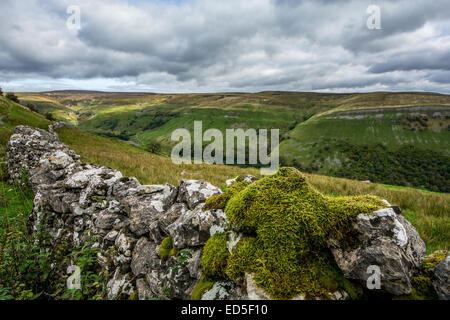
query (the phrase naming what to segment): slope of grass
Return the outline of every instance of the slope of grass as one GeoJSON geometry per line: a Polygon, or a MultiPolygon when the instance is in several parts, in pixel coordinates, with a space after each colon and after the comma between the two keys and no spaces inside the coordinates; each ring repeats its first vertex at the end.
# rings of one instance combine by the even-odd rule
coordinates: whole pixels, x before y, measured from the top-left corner
{"type": "Polygon", "coordinates": [[[0,255],[1,253],[2,243],[4,243],[7,234],[13,227],[18,228],[23,232],[25,229],[25,224],[29,214],[31,212],[33,204],[33,194],[29,188],[24,188],[19,185],[11,185],[3,181],[0,181],[0,232],[0,243],[0,255]]]}
{"type": "Polygon", "coordinates": [[[66,143],[74,150],[82,156],[82,160],[86,162],[104,165],[121,171],[124,175],[137,177],[141,183],[148,184],[157,184],[170,183],[178,186],[180,179],[204,179],[220,187],[225,187],[225,180],[229,179],[244,173],[249,173],[255,175],[259,175],[259,170],[251,168],[243,168],[221,165],[210,165],[206,164],[196,165],[176,165],[167,157],[150,153],[143,149],[117,139],[99,136],[74,128],[66,127],[58,130],[58,134],[61,140],[66,143]]]}
{"type": "Polygon", "coordinates": [[[333,113],[314,117],[296,127],[281,144],[280,151],[285,165],[293,165],[302,170],[328,175],[393,184],[425,188],[430,190],[447,192],[450,178],[450,107],[442,106],[403,106],[401,107],[371,110],[367,109],[333,113]]]}
{"type": "Polygon", "coordinates": [[[27,125],[41,128],[46,129],[50,123],[50,122],[41,115],[11,101],[1,96],[0,97],[0,159],[4,158],[6,154],[6,144],[8,141],[10,136],[13,132],[14,128],[18,125],[27,125]]]}

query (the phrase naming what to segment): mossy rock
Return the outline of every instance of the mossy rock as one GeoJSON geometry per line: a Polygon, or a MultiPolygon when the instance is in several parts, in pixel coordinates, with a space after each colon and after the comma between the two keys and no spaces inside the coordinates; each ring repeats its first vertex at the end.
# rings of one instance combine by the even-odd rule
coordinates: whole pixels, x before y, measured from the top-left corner
{"type": "Polygon", "coordinates": [[[173,247],[173,242],[171,237],[165,237],[162,242],[158,252],[160,257],[162,260],[166,260],[171,254],[173,247]]]}
{"type": "Polygon", "coordinates": [[[176,256],[178,254],[179,250],[177,247],[174,247],[170,250],[169,255],[170,256],[176,256]]]}
{"type": "Polygon", "coordinates": [[[227,187],[226,192],[216,195],[209,197],[205,202],[205,210],[218,209],[225,209],[226,205],[230,198],[244,189],[250,184],[242,179],[238,179],[231,184],[231,185],[227,187]]]}
{"type": "Polygon", "coordinates": [[[214,282],[207,279],[205,275],[202,275],[200,279],[196,285],[191,295],[191,300],[201,300],[201,299],[205,292],[206,292],[212,288],[214,284],[214,282]]]}
{"type": "Polygon", "coordinates": [[[132,294],[129,296],[128,300],[139,300],[138,291],[136,290],[134,290],[132,294]]]}
{"type": "Polygon", "coordinates": [[[430,275],[430,270],[438,265],[448,255],[448,251],[445,250],[441,251],[437,251],[430,255],[425,258],[419,271],[411,278],[411,283],[412,289],[410,295],[395,297],[396,300],[437,300],[438,298],[437,294],[434,289],[430,275]]]}
{"type": "MultiPolygon", "coordinates": [[[[309,185],[302,174],[294,168],[280,168],[275,175],[266,177],[245,186],[241,184],[237,189],[231,188],[232,195],[225,195],[229,198],[224,209],[232,229],[245,234],[230,256],[226,248],[226,234],[216,234],[206,244],[202,263],[206,276],[229,278],[235,281],[247,273],[253,273],[255,282],[274,298],[287,299],[303,293],[308,298],[327,298],[329,293],[341,289],[346,290],[355,299],[362,291],[348,281],[344,279],[327,246],[327,240],[331,238],[342,241],[352,236],[351,230],[358,214],[369,214],[385,206],[381,199],[372,196],[342,197],[337,198],[324,196],[309,185]]],[[[242,183],[237,181],[232,186],[242,183]]],[[[351,238],[348,243],[353,243],[351,238]]]]}
{"type": "Polygon", "coordinates": [[[204,248],[202,257],[201,261],[205,276],[209,279],[223,279],[227,277],[225,271],[229,254],[226,244],[228,239],[228,233],[215,233],[207,242],[204,248]]]}
{"type": "Polygon", "coordinates": [[[215,195],[208,198],[205,202],[205,206],[204,210],[210,210],[215,209],[213,210],[221,209],[225,209],[226,203],[229,200],[227,195],[226,193],[222,193],[222,194],[215,195]]]}

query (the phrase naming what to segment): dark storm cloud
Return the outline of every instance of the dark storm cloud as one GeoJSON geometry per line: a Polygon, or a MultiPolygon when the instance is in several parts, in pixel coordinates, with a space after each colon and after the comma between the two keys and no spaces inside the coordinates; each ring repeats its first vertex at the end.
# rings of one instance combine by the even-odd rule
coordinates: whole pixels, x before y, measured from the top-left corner
{"type": "Polygon", "coordinates": [[[388,0],[346,1],[278,0],[218,1],[208,0],[164,1],[88,0],[52,0],[48,1],[26,0],[21,1],[3,0],[0,16],[0,84],[25,90],[32,90],[60,83],[62,87],[70,85],[85,87],[91,84],[109,90],[186,91],[255,91],[272,89],[285,90],[358,91],[369,90],[430,90],[448,92],[450,61],[450,7],[447,0],[425,1],[388,0]],[[369,30],[366,26],[367,15],[366,10],[371,3],[381,7],[382,30],[369,30]],[[68,5],[78,5],[81,10],[81,30],[77,33],[69,31],[66,26],[68,5]]]}

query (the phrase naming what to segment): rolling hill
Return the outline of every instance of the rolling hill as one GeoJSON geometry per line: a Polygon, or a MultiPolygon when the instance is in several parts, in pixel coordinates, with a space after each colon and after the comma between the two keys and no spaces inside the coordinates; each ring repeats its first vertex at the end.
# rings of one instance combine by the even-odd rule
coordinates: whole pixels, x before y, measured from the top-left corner
{"type": "Polygon", "coordinates": [[[171,132],[178,128],[186,128],[192,132],[194,120],[202,120],[204,129],[217,128],[223,132],[229,128],[279,128],[281,137],[280,152],[281,164],[296,167],[306,172],[391,184],[417,187],[435,191],[450,192],[450,153],[449,149],[450,133],[450,96],[430,93],[393,93],[385,92],[354,94],[332,94],[287,92],[186,94],[111,93],[86,91],[59,91],[39,93],[18,93],[22,103],[44,114],[49,112],[57,119],[63,120],[89,132],[132,141],[136,144],[144,146],[156,141],[161,145],[161,153],[168,155],[174,143],[170,139],[171,132]]]}
{"type": "MultiPolygon", "coordinates": [[[[204,179],[222,188],[226,187],[225,180],[244,173],[259,175],[259,170],[252,168],[240,168],[235,166],[207,165],[176,165],[166,156],[149,153],[145,149],[117,139],[94,134],[74,127],[65,127],[57,130],[60,139],[78,153],[83,161],[107,166],[122,171],[125,175],[137,177],[144,184],[154,184],[169,183],[177,185],[182,178],[195,179],[204,179]]],[[[450,223],[448,213],[450,209],[450,195],[403,187],[363,182],[314,174],[307,174],[308,182],[321,192],[331,196],[361,195],[370,194],[377,195],[402,208],[404,216],[415,226],[427,245],[428,253],[438,249],[448,249],[450,245],[449,229],[450,223]]],[[[28,217],[32,203],[32,193],[26,192],[17,186],[12,186],[7,183],[5,173],[6,144],[16,125],[27,125],[46,129],[51,122],[41,115],[0,96],[0,218],[0,229],[2,230],[15,221],[23,221],[17,217],[28,217]]]]}

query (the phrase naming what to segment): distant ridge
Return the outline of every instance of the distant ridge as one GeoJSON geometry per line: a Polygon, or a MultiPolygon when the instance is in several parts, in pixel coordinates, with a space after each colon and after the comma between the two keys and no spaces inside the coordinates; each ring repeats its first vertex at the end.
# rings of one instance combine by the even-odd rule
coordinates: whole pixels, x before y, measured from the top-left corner
{"type": "Polygon", "coordinates": [[[414,91],[384,91],[362,92],[325,92],[303,91],[294,91],[272,90],[266,90],[258,92],[221,91],[213,92],[175,92],[169,93],[147,92],[119,91],[84,90],[68,89],[70,90],[55,90],[32,92],[23,91],[16,93],[29,94],[96,94],[115,95],[119,94],[126,95],[203,95],[207,96],[228,94],[237,95],[256,95],[260,94],[279,95],[297,95],[295,94],[326,96],[333,96],[370,95],[376,94],[387,95],[402,95],[406,94],[421,95],[432,95],[449,96],[449,94],[436,92],[414,91]]]}
{"type": "Polygon", "coordinates": [[[146,95],[153,95],[158,93],[146,92],[111,92],[105,91],[85,90],[53,90],[49,91],[43,91],[38,93],[47,94],[57,93],[80,94],[125,94],[146,95]]]}

